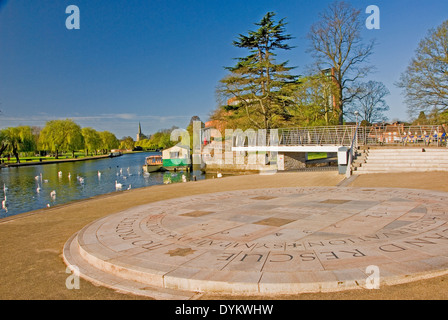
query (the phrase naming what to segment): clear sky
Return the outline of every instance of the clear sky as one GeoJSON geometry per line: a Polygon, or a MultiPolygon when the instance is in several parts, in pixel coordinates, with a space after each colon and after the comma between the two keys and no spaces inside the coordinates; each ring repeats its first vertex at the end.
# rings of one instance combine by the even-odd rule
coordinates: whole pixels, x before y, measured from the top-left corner
{"type": "MultiPolygon", "coordinates": [[[[129,135],[135,138],[140,121],[143,133],[149,134],[174,125],[185,129],[194,114],[206,121],[211,111],[216,108],[215,89],[218,82],[226,73],[223,67],[234,65],[234,58],[247,55],[247,51],[232,47],[232,42],[240,34],[256,29],[255,25],[267,11],[276,11],[278,19],[285,18],[288,23],[286,31],[296,38],[288,43],[295,47],[278,58],[289,61],[289,65],[297,67],[294,73],[303,74],[312,57],[306,52],[309,43],[305,38],[312,24],[319,19],[319,13],[332,1],[320,0],[221,0],[0,0],[0,124],[0,128],[19,125],[44,126],[47,120],[71,118],[83,127],[90,126],[99,131],[108,130],[116,134],[118,138],[129,135]],[[80,30],[68,30],[65,25],[67,17],[66,7],[74,4],[80,9],[80,30]]],[[[401,90],[393,86],[409,63],[419,42],[431,28],[435,28],[448,18],[448,0],[349,0],[351,4],[361,9],[366,20],[369,15],[364,13],[367,5],[377,5],[380,9],[380,30],[363,30],[364,40],[375,38],[378,43],[370,61],[376,68],[370,79],[383,82],[392,93],[386,98],[391,110],[386,114],[391,119],[408,120],[401,90]]]]}

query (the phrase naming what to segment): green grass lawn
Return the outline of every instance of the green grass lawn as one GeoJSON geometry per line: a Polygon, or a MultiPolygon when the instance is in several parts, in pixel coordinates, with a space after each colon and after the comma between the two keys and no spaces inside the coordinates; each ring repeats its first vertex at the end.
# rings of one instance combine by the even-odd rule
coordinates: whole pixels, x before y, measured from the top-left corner
{"type": "MultiPolygon", "coordinates": [[[[308,153],[308,160],[326,159],[327,157],[327,153],[319,152],[311,152],[313,153],[308,153]]],[[[256,154],[257,152],[248,152],[249,155],[253,155],[254,153],[256,154]]]]}
{"type": "Polygon", "coordinates": [[[318,152],[314,153],[308,153],[308,160],[312,160],[323,159],[327,158],[327,153],[321,153],[323,152],[317,153],[318,152]]]}
{"type": "MultiPolygon", "coordinates": [[[[73,159],[72,153],[68,153],[59,155],[58,159],[57,159],[53,156],[27,156],[19,157],[21,163],[32,162],[49,161],[58,160],[73,159]]],[[[7,157],[2,157],[0,160],[2,163],[9,164],[16,163],[16,158],[11,156],[9,162],[7,157]]],[[[87,157],[85,153],[79,152],[75,152],[75,158],[77,159],[81,159],[87,157]]],[[[92,155],[87,156],[92,158],[92,155]]]]}
{"type": "MultiPolygon", "coordinates": [[[[59,158],[57,159],[53,156],[41,156],[43,157],[30,156],[20,157],[20,161],[21,163],[32,162],[40,162],[40,158],[43,161],[61,160],[68,159],[73,159],[72,154],[73,153],[68,153],[60,155],[59,154],[59,158]]],[[[327,153],[321,153],[308,153],[308,160],[312,160],[323,159],[327,158],[327,153]]],[[[0,158],[1,163],[9,164],[16,163],[16,161],[15,157],[10,157],[9,163],[7,157],[2,157],[4,158],[0,158]]],[[[86,157],[85,153],[81,152],[75,152],[75,158],[77,159],[81,159],[86,157]]],[[[90,158],[93,155],[89,155],[90,158]]]]}

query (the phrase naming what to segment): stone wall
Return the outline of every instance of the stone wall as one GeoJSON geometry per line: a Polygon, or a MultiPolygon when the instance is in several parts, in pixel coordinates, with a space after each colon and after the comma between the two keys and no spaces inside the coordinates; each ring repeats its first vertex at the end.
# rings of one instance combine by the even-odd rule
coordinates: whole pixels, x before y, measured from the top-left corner
{"type": "MultiPolygon", "coordinates": [[[[252,171],[267,171],[272,170],[277,168],[274,162],[272,166],[266,163],[267,159],[264,155],[261,155],[260,158],[252,159],[252,163],[248,163],[248,158],[246,157],[239,159],[240,161],[232,157],[231,153],[227,155],[231,163],[226,163],[224,156],[220,160],[209,162],[205,165],[205,172],[219,172],[252,171]]],[[[284,170],[294,170],[301,169],[306,167],[307,154],[303,152],[280,152],[278,153],[284,155],[284,170]]]]}
{"type": "Polygon", "coordinates": [[[266,172],[274,170],[278,167],[273,163],[272,166],[268,161],[267,157],[263,154],[258,155],[250,159],[248,158],[247,154],[238,158],[236,152],[226,152],[222,154],[221,159],[213,159],[213,161],[207,161],[204,165],[204,171],[212,173],[217,172],[225,173],[240,172],[266,172]]]}
{"type": "Polygon", "coordinates": [[[306,153],[302,152],[287,152],[283,153],[278,153],[284,155],[284,166],[285,170],[292,170],[304,168],[306,167],[306,153]]]}

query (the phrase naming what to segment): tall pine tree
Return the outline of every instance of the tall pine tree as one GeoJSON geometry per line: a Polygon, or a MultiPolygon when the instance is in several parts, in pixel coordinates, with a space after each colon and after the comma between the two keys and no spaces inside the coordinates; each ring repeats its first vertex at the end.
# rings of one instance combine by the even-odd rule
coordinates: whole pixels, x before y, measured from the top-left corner
{"type": "Polygon", "coordinates": [[[269,11],[259,23],[254,24],[259,28],[254,31],[249,31],[248,35],[240,35],[233,45],[237,47],[249,50],[250,54],[246,57],[240,58],[235,66],[226,68],[231,73],[221,80],[218,89],[218,94],[226,101],[232,101],[222,108],[232,111],[232,117],[245,118],[247,126],[265,129],[276,127],[290,117],[288,109],[293,103],[288,94],[289,90],[284,89],[295,82],[297,78],[289,73],[293,68],[287,66],[287,62],[277,63],[275,59],[275,50],[290,50],[291,48],[286,42],[291,39],[291,35],[285,34],[285,23],[283,18],[279,22],[274,21],[275,13],[269,11]]]}

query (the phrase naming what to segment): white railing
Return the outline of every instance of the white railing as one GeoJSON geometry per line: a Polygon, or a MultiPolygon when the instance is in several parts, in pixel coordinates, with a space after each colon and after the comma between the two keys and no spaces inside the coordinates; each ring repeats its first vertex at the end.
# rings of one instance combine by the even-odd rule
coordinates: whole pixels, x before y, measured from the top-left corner
{"type": "Polygon", "coordinates": [[[279,135],[279,144],[287,146],[290,145],[338,145],[336,146],[350,145],[351,140],[356,130],[356,126],[330,126],[326,127],[307,127],[288,129],[278,129],[279,135]]]}
{"type": "Polygon", "coordinates": [[[434,145],[439,146],[446,145],[447,137],[447,133],[443,125],[406,126],[402,125],[388,125],[384,126],[378,126],[360,127],[360,140],[363,145],[402,145],[406,146],[425,145],[434,145]]]}
{"type": "MultiPolygon", "coordinates": [[[[357,146],[364,145],[400,145],[407,146],[426,145],[447,146],[447,131],[442,125],[414,126],[381,125],[364,127],[358,126],[332,126],[310,127],[284,128],[268,130],[253,130],[250,135],[247,130],[241,135],[235,135],[217,139],[216,136],[213,140],[228,143],[234,146],[246,146],[256,141],[256,145],[263,145],[268,146],[274,142],[279,146],[351,146],[355,136],[357,146]],[[239,142],[235,143],[238,136],[239,142]],[[273,135],[277,138],[272,139],[273,135]]],[[[213,139],[207,138],[206,145],[213,139]]],[[[201,141],[203,145],[203,139],[201,141]]]]}
{"type": "Polygon", "coordinates": [[[354,159],[355,153],[355,151],[358,147],[358,133],[359,123],[358,123],[354,132],[353,138],[351,143],[348,155],[347,169],[346,173],[346,177],[349,178],[351,175],[351,166],[354,159]]]}

